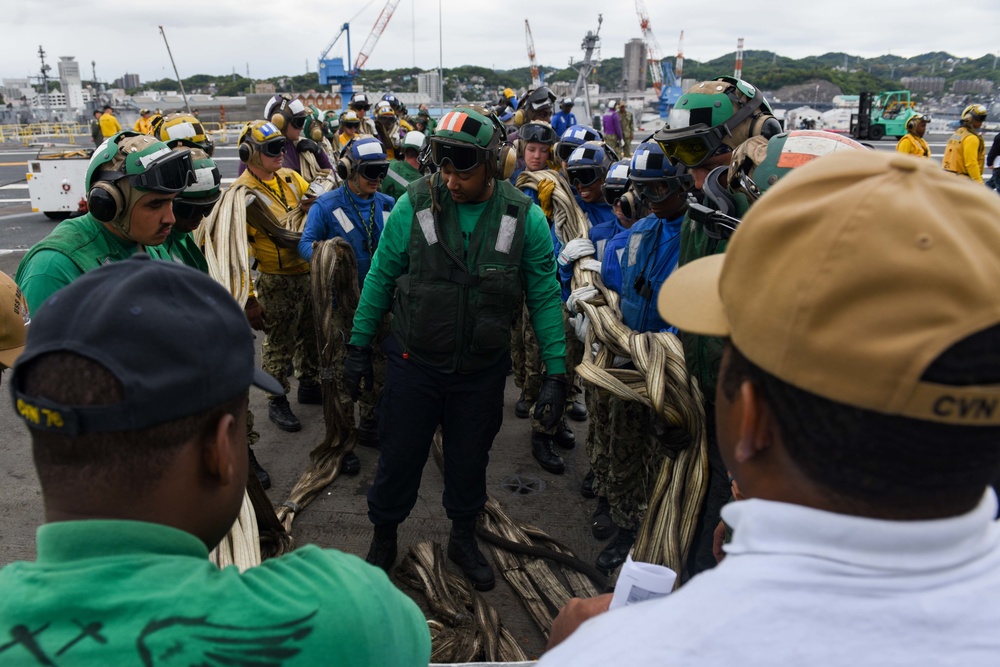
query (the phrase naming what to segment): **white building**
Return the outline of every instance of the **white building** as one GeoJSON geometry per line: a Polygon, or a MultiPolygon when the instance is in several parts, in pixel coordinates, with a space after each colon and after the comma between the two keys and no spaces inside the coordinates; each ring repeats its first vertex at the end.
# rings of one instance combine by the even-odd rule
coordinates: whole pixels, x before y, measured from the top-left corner
{"type": "Polygon", "coordinates": [[[422,96],[426,96],[435,101],[443,99],[441,98],[442,90],[440,77],[438,71],[429,71],[418,74],[418,93],[422,96]]]}
{"type": "Polygon", "coordinates": [[[82,109],[85,103],[79,65],[73,56],[61,56],[58,66],[61,90],[65,97],[63,106],[71,110],[82,109]]]}
{"type": "Polygon", "coordinates": [[[23,96],[28,101],[36,94],[28,78],[4,78],[0,89],[5,103],[13,103],[16,105],[23,96]]]}

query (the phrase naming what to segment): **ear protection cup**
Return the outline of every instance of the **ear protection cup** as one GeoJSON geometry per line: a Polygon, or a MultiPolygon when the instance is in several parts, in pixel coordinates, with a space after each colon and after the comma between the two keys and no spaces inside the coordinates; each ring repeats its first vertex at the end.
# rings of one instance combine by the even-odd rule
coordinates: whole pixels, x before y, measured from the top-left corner
{"type": "Polygon", "coordinates": [[[752,122],[749,133],[749,137],[758,136],[762,136],[768,139],[781,133],[784,131],[779,121],[769,114],[758,114],[752,122]]]}
{"type": "Polygon", "coordinates": [[[248,141],[243,143],[239,144],[238,150],[239,158],[243,163],[248,163],[253,154],[253,149],[252,145],[248,141]]]}
{"type": "Polygon", "coordinates": [[[633,220],[637,218],[640,210],[640,204],[634,192],[630,189],[628,189],[619,200],[619,205],[624,216],[628,219],[633,220]]]}
{"type": "Polygon", "coordinates": [[[340,179],[346,181],[353,177],[355,172],[355,166],[354,162],[351,158],[351,147],[354,141],[353,139],[345,145],[335,166],[335,170],[340,179]]]}
{"type": "Polygon", "coordinates": [[[513,145],[507,142],[502,142],[498,149],[497,172],[498,177],[503,180],[507,180],[512,176],[517,164],[517,150],[513,145]]]}
{"type": "Polygon", "coordinates": [[[118,187],[113,183],[105,181],[97,181],[92,187],[88,193],[87,203],[89,212],[99,221],[103,223],[110,223],[123,213],[126,204],[124,196],[118,187]]]}
{"type": "MultiPolygon", "coordinates": [[[[270,118],[270,122],[272,123],[282,132],[285,128],[285,119],[284,115],[279,112],[275,112],[270,118]]],[[[284,106],[284,103],[281,104],[284,106]]]]}
{"type": "Polygon", "coordinates": [[[322,140],[324,136],[322,127],[319,125],[314,125],[310,131],[309,138],[318,143],[322,140]]]}
{"type": "Polygon", "coordinates": [[[523,109],[515,111],[513,118],[515,125],[519,127],[525,124],[528,120],[527,115],[523,109]]]}

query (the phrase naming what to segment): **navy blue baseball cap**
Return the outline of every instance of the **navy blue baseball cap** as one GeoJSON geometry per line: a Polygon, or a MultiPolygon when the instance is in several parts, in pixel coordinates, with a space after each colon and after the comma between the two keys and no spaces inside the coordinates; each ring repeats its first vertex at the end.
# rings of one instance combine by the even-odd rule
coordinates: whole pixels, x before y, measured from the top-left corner
{"type": "Polygon", "coordinates": [[[243,310],[226,289],[205,274],[180,264],[152,259],[141,252],[128,260],[110,264],[88,272],[48,298],[36,311],[23,353],[15,364],[11,386],[16,412],[31,427],[69,435],[140,430],[209,410],[238,397],[252,385],[276,394],[284,393],[281,383],[255,366],[253,335],[243,310]],[[61,404],[43,396],[31,396],[23,392],[18,373],[41,356],[53,352],[72,352],[102,365],[122,383],[125,400],[112,404],[78,406],[61,404]]]}

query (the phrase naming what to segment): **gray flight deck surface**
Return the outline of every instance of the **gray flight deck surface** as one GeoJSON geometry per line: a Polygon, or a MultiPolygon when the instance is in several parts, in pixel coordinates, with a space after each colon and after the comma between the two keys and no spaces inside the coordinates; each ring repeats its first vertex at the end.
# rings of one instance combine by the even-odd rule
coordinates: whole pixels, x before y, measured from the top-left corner
{"type": "MultiPolygon", "coordinates": [[[[567,461],[567,471],[561,476],[542,471],[530,454],[530,427],[528,421],[516,418],[512,410],[518,394],[511,376],[507,383],[503,426],[492,448],[488,473],[488,490],[516,520],[538,526],[573,549],[578,556],[591,564],[604,545],[591,537],[588,521],[597,501],[583,499],[578,490],[589,467],[583,447],[588,424],[570,422],[579,443],[573,451],[557,450],[567,461]]],[[[14,414],[6,385],[0,388],[0,564],[35,558],[35,529],[43,520],[42,500],[32,463],[27,429],[14,414]]],[[[340,476],[294,519],[293,534],[298,543],[332,547],[364,557],[371,537],[365,495],[374,474],[378,450],[358,446],[362,467],[359,476],[340,476]]],[[[314,405],[300,406],[295,401],[295,382],[292,378],[291,406],[304,424],[301,433],[284,433],[267,420],[267,405],[261,391],[251,390],[251,404],[262,439],[254,449],[259,461],[269,472],[274,483],[268,494],[275,505],[282,503],[307,464],[309,451],[323,439],[322,408],[314,405]]],[[[13,277],[23,253],[56,225],[39,213],[31,213],[25,182],[9,184],[24,177],[26,160],[35,154],[23,146],[0,147],[0,270],[13,277]]],[[[450,524],[441,505],[442,477],[431,459],[425,469],[418,503],[399,531],[400,554],[419,541],[430,539],[446,545],[450,524]]],[[[497,588],[484,594],[530,657],[539,656],[546,641],[528,616],[514,592],[497,571],[497,588]]],[[[220,146],[216,153],[225,184],[236,176],[236,150],[230,145],[220,146]]],[[[938,162],[948,135],[927,137],[938,162]]],[[[878,150],[892,150],[896,142],[887,140],[875,143],[878,150]]],[[[421,595],[402,587],[422,604],[421,595]]],[[[481,543],[489,558],[490,549],[481,543]]]]}

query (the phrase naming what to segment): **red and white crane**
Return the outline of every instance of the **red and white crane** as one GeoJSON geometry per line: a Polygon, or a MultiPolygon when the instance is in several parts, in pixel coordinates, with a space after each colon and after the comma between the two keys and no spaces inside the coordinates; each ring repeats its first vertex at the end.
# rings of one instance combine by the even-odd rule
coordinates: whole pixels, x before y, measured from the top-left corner
{"type": "Polygon", "coordinates": [[[370,33],[357,57],[352,72],[357,73],[365,64],[383,32],[400,0],[388,0],[382,10],[370,33]]]}
{"type": "Polygon", "coordinates": [[[525,19],[525,29],[527,49],[530,67],[530,71],[532,82],[532,87],[537,88],[541,86],[541,82],[538,64],[536,60],[535,49],[532,33],[528,19],[525,19]]]}
{"type": "Polygon", "coordinates": [[[659,94],[663,85],[663,78],[660,54],[661,50],[651,28],[649,16],[645,5],[644,0],[635,0],[636,10],[640,20],[640,25],[646,47],[648,69],[650,73],[655,91],[659,94]]]}

